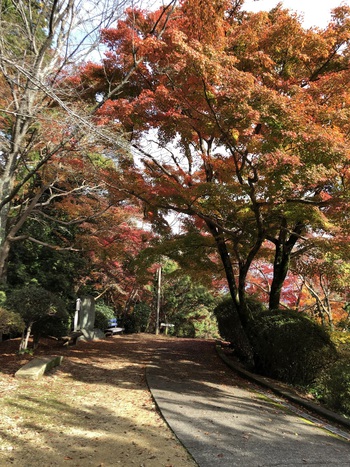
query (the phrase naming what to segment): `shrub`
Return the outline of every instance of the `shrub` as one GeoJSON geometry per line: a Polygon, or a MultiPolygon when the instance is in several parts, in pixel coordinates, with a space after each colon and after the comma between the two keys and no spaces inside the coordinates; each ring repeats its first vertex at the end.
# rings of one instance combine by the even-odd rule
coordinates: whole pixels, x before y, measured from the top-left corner
{"type": "Polygon", "coordinates": [[[107,305],[103,302],[99,302],[95,304],[95,322],[94,327],[99,329],[104,330],[108,327],[109,321],[111,319],[115,318],[115,314],[113,308],[107,305]]]}
{"type": "Polygon", "coordinates": [[[218,335],[218,330],[217,321],[214,316],[212,312],[204,307],[201,307],[192,313],[191,320],[195,329],[195,338],[203,338],[207,339],[212,338],[218,338],[219,334],[218,335]]]}
{"type": "Polygon", "coordinates": [[[311,391],[315,396],[318,399],[329,408],[340,412],[347,416],[350,416],[350,332],[345,332],[336,331],[331,333],[332,340],[335,344],[340,356],[339,360],[323,371],[317,379],[315,384],[311,387],[311,391]]]}
{"type": "Polygon", "coordinates": [[[167,332],[171,335],[175,335],[177,337],[193,338],[197,337],[196,334],[196,330],[193,322],[190,321],[185,319],[179,319],[177,320],[175,319],[173,324],[175,325],[174,328],[170,328],[167,332]]]}
{"type": "Polygon", "coordinates": [[[336,411],[341,412],[345,415],[350,416],[350,363],[348,359],[340,359],[331,366],[329,367],[327,371],[322,372],[315,385],[312,392],[314,392],[317,398],[328,407],[336,411]]]}
{"type": "Polygon", "coordinates": [[[120,323],[124,329],[124,332],[127,334],[144,332],[148,331],[149,326],[150,316],[152,311],[150,307],[147,303],[141,302],[135,304],[132,310],[121,319],[120,323]]]}
{"type": "Polygon", "coordinates": [[[350,332],[337,331],[333,331],[332,333],[331,331],[331,338],[335,345],[341,356],[347,358],[350,362],[350,332]]]}
{"type": "MultiPolygon", "coordinates": [[[[238,318],[238,313],[230,296],[221,302],[214,310],[214,314],[217,320],[219,333],[222,338],[230,342],[231,342],[238,357],[239,358],[250,367],[252,366],[252,351],[247,341],[247,337],[244,334],[245,330],[242,329],[240,322],[238,318]]],[[[263,306],[253,298],[248,297],[247,302],[247,307],[250,315],[255,315],[263,310],[263,306]]]]}
{"type": "Polygon", "coordinates": [[[130,334],[139,332],[138,329],[137,321],[136,316],[132,313],[127,315],[122,319],[122,327],[124,328],[124,332],[127,334],[130,334]]]}
{"type": "Polygon", "coordinates": [[[266,311],[258,313],[252,320],[248,329],[248,335],[254,350],[256,370],[263,374],[292,384],[307,385],[314,381],[322,369],[336,359],[337,353],[328,333],[319,325],[303,314],[291,310],[279,311],[266,311]]]}
{"type": "Polygon", "coordinates": [[[175,315],[171,318],[171,322],[175,326],[168,329],[168,334],[177,336],[178,337],[201,338],[207,339],[218,338],[218,332],[217,321],[213,313],[204,306],[198,306],[191,312],[183,314],[179,313],[175,315]]]}
{"type": "Polygon", "coordinates": [[[19,314],[8,310],[0,306],[0,334],[9,334],[13,332],[22,332],[25,326],[23,320],[19,314]]]}
{"type": "Polygon", "coordinates": [[[34,343],[34,347],[37,346],[41,337],[49,336],[53,336],[59,338],[68,334],[70,330],[72,320],[64,308],[60,308],[60,310],[54,314],[50,316],[43,317],[38,321],[33,324],[32,330],[34,343]]]}
{"type": "MultiPolygon", "coordinates": [[[[217,320],[219,331],[222,338],[228,341],[232,342],[235,340],[237,333],[237,311],[231,297],[226,297],[223,301],[216,306],[214,310],[214,314],[217,320]]],[[[256,300],[252,297],[248,297],[247,300],[248,315],[254,316],[263,311],[264,309],[263,305],[256,300]]]]}

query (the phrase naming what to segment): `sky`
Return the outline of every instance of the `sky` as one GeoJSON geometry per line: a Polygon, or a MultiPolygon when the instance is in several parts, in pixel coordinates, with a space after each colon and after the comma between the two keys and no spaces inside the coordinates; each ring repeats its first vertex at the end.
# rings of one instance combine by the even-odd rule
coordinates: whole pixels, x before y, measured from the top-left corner
{"type": "MultiPolygon", "coordinates": [[[[258,11],[265,10],[269,11],[277,5],[281,1],[285,7],[295,12],[303,14],[304,18],[304,26],[305,28],[316,26],[322,28],[326,26],[331,18],[331,10],[341,4],[344,4],[350,7],[350,0],[246,0],[243,9],[256,12],[258,11]]],[[[156,8],[163,4],[168,4],[168,0],[144,0],[152,8],[150,9],[156,8]]]]}
{"type": "MultiPolygon", "coordinates": [[[[304,27],[309,27],[316,26],[321,28],[325,27],[331,18],[331,10],[341,4],[344,4],[350,7],[350,0],[282,0],[283,6],[298,13],[302,13],[304,17],[304,27]]],[[[250,11],[272,10],[279,2],[279,0],[246,0],[243,9],[250,11]]]]}

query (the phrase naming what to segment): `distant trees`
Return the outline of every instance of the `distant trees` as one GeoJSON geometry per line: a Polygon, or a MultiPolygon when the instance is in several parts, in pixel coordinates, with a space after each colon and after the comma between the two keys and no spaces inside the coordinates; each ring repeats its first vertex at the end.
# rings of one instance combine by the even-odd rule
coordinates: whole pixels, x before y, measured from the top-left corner
{"type": "Polygon", "coordinates": [[[174,325],[174,329],[170,329],[169,332],[178,336],[191,337],[211,338],[218,335],[218,332],[213,311],[216,304],[216,299],[212,290],[198,283],[194,282],[192,278],[179,271],[172,273],[174,274],[165,275],[162,288],[161,313],[161,322],[170,323],[174,325]]]}

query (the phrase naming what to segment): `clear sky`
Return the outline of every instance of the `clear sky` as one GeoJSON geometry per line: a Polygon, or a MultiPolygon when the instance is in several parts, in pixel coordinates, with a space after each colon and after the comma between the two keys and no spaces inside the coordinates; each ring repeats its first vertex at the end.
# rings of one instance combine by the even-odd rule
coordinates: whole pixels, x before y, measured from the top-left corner
{"type": "MultiPolygon", "coordinates": [[[[316,26],[321,27],[325,27],[331,18],[330,13],[332,9],[342,4],[350,6],[350,0],[282,0],[283,5],[287,8],[298,13],[302,13],[304,17],[304,26],[307,27],[316,26]]],[[[246,0],[243,9],[250,11],[272,10],[279,2],[279,0],[246,0]]]]}
{"type": "MultiPolygon", "coordinates": [[[[281,1],[285,7],[298,13],[302,13],[304,17],[304,26],[307,27],[317,26],[322,28],[326,26],[331,18],[330,12],[333,8],[343,4],[350,6],[350,0],[245,0],[244,9],[250,11],[258,11],[265,10],[269,11],[277,5],[281,1]]],[[[163,4],[168,4],[168,0],[143,0],[143,3],[152,9],[156,8],[163,4]]]]}

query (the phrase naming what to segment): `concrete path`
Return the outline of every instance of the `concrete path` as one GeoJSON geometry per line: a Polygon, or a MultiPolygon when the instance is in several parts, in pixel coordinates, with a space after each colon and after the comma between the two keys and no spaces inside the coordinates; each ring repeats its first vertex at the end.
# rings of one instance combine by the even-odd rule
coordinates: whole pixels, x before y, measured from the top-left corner
{"type": "Polygon", "coordinates": [[[158,351],[147,370],[147,380],[151,391],[162,414],[171,428],[196,461],[200,467],[251,467],[273,466],[284,467],[312,465],[317,467],[350,466],[350,442],[338,438],[323,429],[299,417],[249,388],[249,384],[244,381],[223,363],[216,353],[213,343],[206,341],[181,339],[164,342],[163,348],[158,351]]]}

